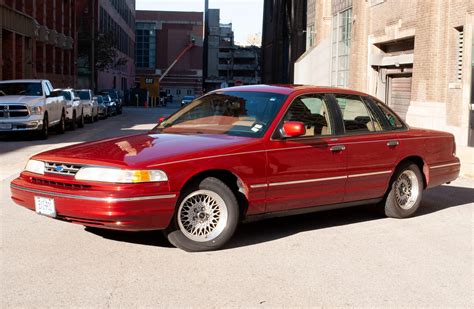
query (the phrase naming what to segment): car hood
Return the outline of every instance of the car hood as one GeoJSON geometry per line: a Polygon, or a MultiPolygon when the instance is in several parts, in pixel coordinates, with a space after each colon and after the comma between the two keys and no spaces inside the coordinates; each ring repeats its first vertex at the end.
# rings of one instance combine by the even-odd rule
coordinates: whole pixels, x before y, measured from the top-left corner
{"type": "Polygon", "coordinates": [[[257,138],[241,137],[224,135],[202,134],[197,135],[179,134],[140,134],[78,144],[41,153],[32,158],[47,161],[84,164],[112,166],[130,168],[151,168],[158,165],[164,165],[168,163],[218,155],[249,151],[250,149],[261,148],[261,140],[257,138]]]}
{"type": "Polygon", "coordinates": [[[10,103],[11,104],[26,104],[32,106],[38,103],[43,101],[43,97],[37,96],[32,96],[14,95],[10,95],[8,96],[0,96],[0,104],[10,103]]]}

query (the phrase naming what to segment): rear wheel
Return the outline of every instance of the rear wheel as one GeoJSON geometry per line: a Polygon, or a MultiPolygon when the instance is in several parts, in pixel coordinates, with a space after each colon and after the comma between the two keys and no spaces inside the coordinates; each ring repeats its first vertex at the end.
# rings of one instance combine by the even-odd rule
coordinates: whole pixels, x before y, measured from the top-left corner
{"type": "Polygon", "coordinates": [[[209,177],[196,184],[184,192],[178,201],[176,213],[174,219],[169,228],[165,230],[165,234],[170,242],[175,246],[186,251],[193,252],[215,250],[222,247],[233,235],[237,226],[239,217],[239,207],[235,196],[230,189],[230,188],[217,178],[209,177]]]}
{"type": "Polygon", "coordinates": [[[394,218],[404,218],[409,217],[415,213],[419,206],[421,201],[423,188],[423,177],[419,168],[416,164],[409,162],[400,166],[397,170],[389,192],[385,201],[385,212],[386,216],[394,218]]]}

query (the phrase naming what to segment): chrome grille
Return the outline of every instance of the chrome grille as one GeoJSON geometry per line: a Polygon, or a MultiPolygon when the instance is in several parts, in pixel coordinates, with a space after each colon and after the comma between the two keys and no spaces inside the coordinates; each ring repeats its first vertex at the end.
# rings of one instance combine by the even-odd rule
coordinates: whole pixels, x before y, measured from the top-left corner
{"type": "Polygon", "coordinates": [[[10,104],[2,104],[4,105],[0,105],[0,118],[8,118],[21,117],[25,117],[29,115],[29,113],[28,109],[26,105],[10,104]]]}
{"type": "Polygon", "coordinates": [[[42,179],[32,177],[31,180],[32,182],[37,184],[44,185],[59,187],[65,188],[76,189],[87,189],[91,188],[91,185],[73,184],[61,182],[53,181],[42,179]]]}
{"type": "Polygon", "coordinates": [[[65,163],[49,162],[45,162],[45,172],[48,173],[57,174],[67,176],[74,176],[79,170],[82,166],[73,164],[65,163]]]}

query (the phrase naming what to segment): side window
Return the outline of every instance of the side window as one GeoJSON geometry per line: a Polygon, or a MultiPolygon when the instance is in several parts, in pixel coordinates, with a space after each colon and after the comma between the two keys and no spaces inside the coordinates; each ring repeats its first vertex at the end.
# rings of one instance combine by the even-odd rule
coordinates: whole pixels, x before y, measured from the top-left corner
{"type": "Polygon", "coordinates": [[[378,120],[374,116],[359,96],[338,94],[335,94],[336,100],[341,111],[343,119],[345,131],[347,133],[367,132],[382,131],[382,127],[378,120]]]}
{"type": "Polygon", "coordinates": [[[389,125],[392,130],[405,128],[405,126],[401,121],[396,115],[394,112],[393,112],[386,106],[382,103],[377,101],[375,101],[376,105],[379,107],[383,114],[386,118],[389,125]]]}
{"type": "Polygon", "coordinates": [[[297,98],[293,101],[283,119],[283,121],[295,121],[304,122],[306,129],[306,133],[303,137],[310,137],[331,135],[331,124],[327,104],[323,95],[305,95],[297,98]]]}

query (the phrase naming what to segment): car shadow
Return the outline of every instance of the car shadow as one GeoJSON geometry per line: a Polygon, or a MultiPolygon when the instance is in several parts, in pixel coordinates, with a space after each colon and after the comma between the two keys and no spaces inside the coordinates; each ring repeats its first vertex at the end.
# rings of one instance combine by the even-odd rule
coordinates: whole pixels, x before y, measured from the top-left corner
{"type": "MultiPolygon", "coordinates": [[[[380,205],[363,205],[343,209],[323,211],[308,214],[268,219],[260,221],[241,224],[232,238],[224,249],[230,249],[254,245],[289,237],[303,232],[331,228],[386,218],[380,205]]],[[[453,207],[464,206],[474,202],[474,189],[452,186],[442,186],[425,191],[421,205],[415,217],[427,215],[453,207]]],[[[87,231],[110,240],[126,242],[151,246],[172,247],[160,231],[140,232],[128,232],[98,229],[94,228],[86,228],[87,231]]]]}

